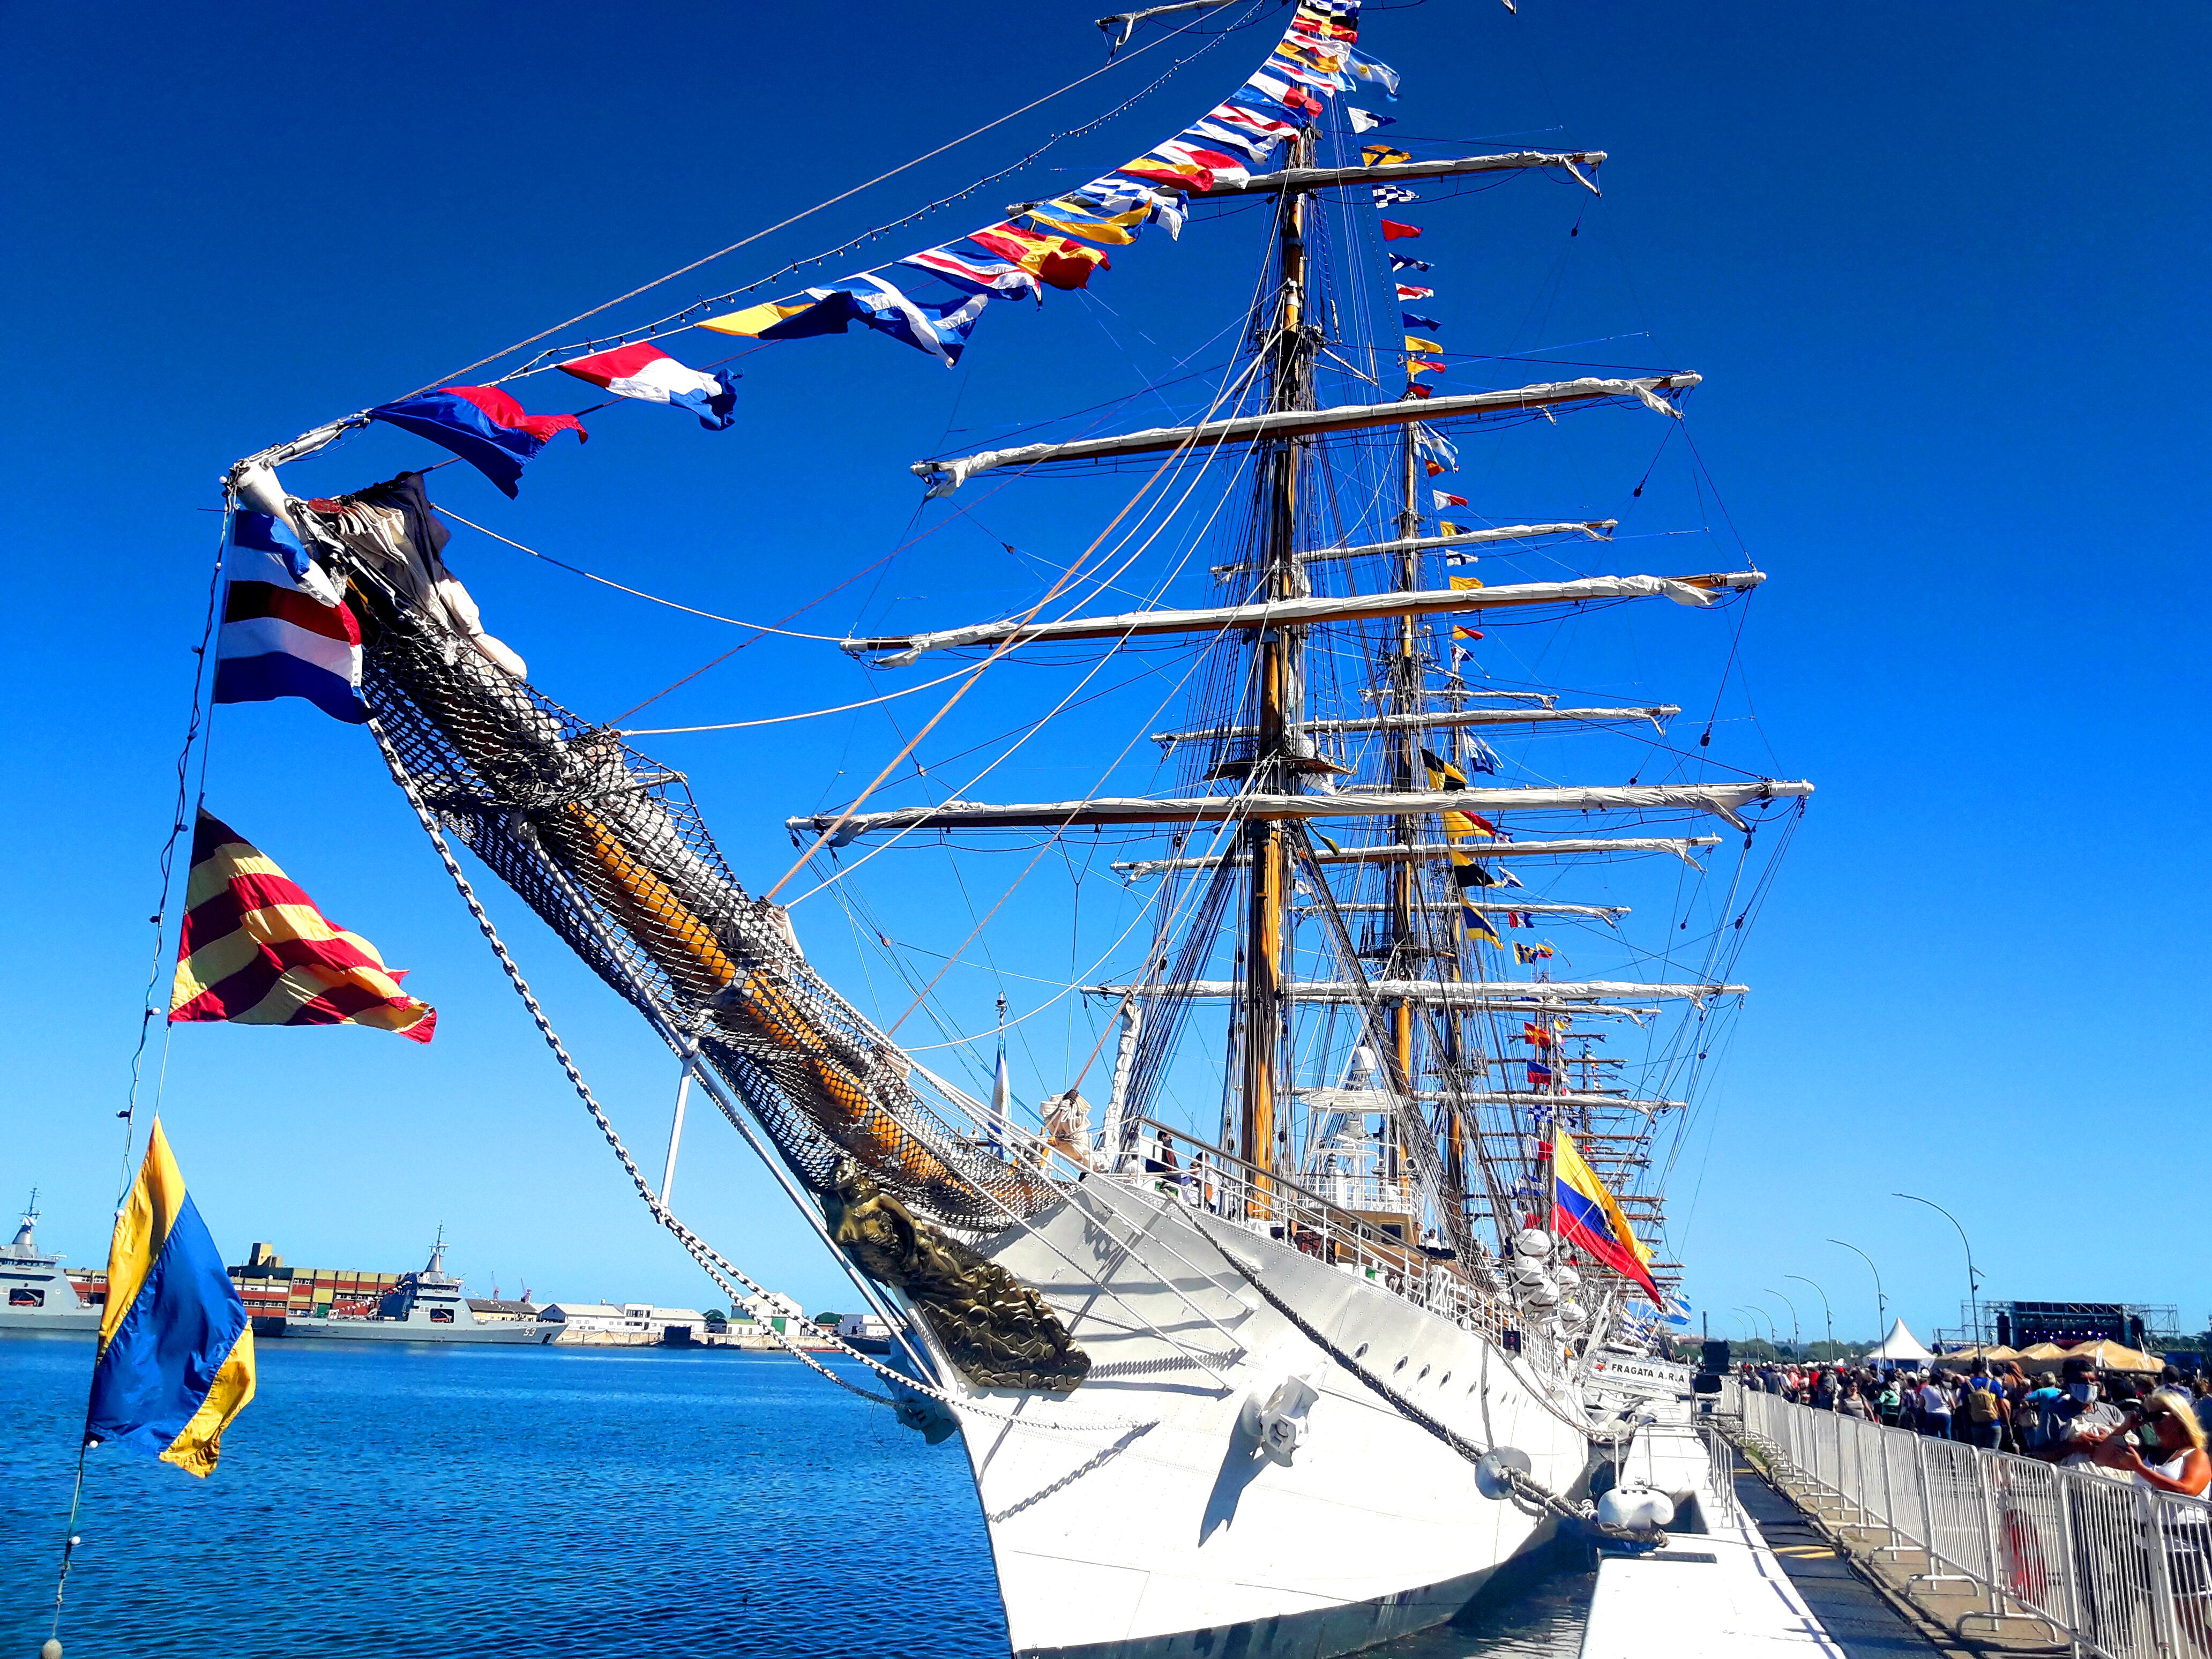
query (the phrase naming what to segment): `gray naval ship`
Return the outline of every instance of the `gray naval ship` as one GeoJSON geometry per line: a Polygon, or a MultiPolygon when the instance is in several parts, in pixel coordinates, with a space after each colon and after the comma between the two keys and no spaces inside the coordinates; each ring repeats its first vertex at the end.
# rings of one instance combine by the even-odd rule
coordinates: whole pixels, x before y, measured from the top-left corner
{"type": "Polygon", "coordinates": [[[445,1272],[443,1231],[441,1227],[423,1270],[404,1275],[398,1285],[382,1297],[376,1315],[362,1316],[337,1314],[312,1317],[256,1313],[252,1321],[256,1337],[442,1343],[528,1345],[550,1342],[565,1328],[559,1322],[534,1319],[477,1319],[464,1293],[464,1280],[445,1272]]]}
{"type": "Polygon", "coordinates": [[[41,1252],[35,1240],[35,1225],[40,1218],[34,1188],[12,1243],[0,1247],[0,1288],[5,1288],[4,1302],[0,1302],[0,1332],[92,1333],[98,1329],[102,1310],[83,1301],[61,1267],[62,1256],[41,1252]]]}

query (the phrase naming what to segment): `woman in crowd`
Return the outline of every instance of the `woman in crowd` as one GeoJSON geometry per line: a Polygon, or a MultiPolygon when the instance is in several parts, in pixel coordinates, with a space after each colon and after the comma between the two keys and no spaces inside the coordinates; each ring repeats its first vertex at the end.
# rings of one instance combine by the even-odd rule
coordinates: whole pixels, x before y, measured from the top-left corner
{"type": "Polygon", "coordinates": [[[1959,1396],[1964,1437],[1984,1449],[1998,1450],[2004,1444],[2009,1407],[2001,1382],[1990,1375],[1987,1361],[1978,1356],[1970,1364],[1968,1375],[1959,1396]]]}
{"type": "Polygon", "coordinates": [[[1884,1425],[1899,1427],[1902,1399],[1894,1370],[1883,1375],[1879,1382],[1874,1400],[1875,1408],[1884,1425]]]}
{"type": "Polygon", "coordinates": [[[1872,1421],[1875,1418],[1874,1411],[1862,1390],[1859,1382],[1854,1377],[1847,1377],[1843,1382],[1835,1408],[1838,1413],[1855,1417],[1863,1420],[1872,1421]]]}
{"type": "Polygon", "coordinates": [[[1953,1413],[1950,1396],[1939,1372],[1923,1373],[1923,1380],[1914,1392],[1914,1401],[1920,1432],[1927,1437],[1952,1438],[1953,1413]]]}
{"type": "MultiPolygon", "coordinates": [[[[2188,1395],[2178,1388],[2161,1388],[2140,1401],[2141,1432],[2150,1446],[2139,1449],[2135,1435],[2124,1431],[2109,1432],[2089,1454],[2091,1462],[2149,1491],[2201,1499],[2212,1486],[2212,1456],[2208,1456],[2206,1437],[2188,1395]]],[[[2164,1550],[2167,1577],[2181,1628],[2197,1653],[2212,1652],[2212,1641],[2208,1640],[2208,1606],[2212,1606],[2212,1526],[2194,1506],[2177,1506],[2164,1515],[2155,1534],[2164,1550]]]]}
{"type": "Polygon", "coordinates": [[[2212,1486],[2212,1455],[2208,1455],[2205,1436],[2188,1398],[2179,1391],[2160,1389],[2140,1402],[2142,1433],[2152,1443],[2148,1458],[2130,1434],[2116,1432],[2106,1435],[2090,1455],[2093,1462],[2130,1476],[2135,1484],[2153,1491],[2202,1498],[2212,1486]]]}

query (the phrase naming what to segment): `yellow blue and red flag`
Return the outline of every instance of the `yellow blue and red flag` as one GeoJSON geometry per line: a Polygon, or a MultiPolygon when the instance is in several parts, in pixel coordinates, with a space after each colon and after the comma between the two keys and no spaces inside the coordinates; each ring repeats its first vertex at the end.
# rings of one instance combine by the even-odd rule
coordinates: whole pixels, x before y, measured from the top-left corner
{"type": "Polygon", "coordinates": [[[137,1181],[117,1217],[107,1268],[108,1299],[103,1316],[85,1429],[88,1447],[113,1441],[204,1478],[217,1466],[222,1433],[255,1395],[256,1374],[251,1320],[185,1186],[157,1117],[137,1181]]]}
{"type": "Polygon", "coordinates": [[[1553,1135],[1554,1203],[1553,1231],[1601,1264],[1622,1273],[1647,1291],[1655,1305],[1663,1305],[1663,1299],[1649,1270],[1650,1254],[1632,1230],[1617,1202],[1583,1158],[1571,1134],[1560,1130],[1553,1135]]]}

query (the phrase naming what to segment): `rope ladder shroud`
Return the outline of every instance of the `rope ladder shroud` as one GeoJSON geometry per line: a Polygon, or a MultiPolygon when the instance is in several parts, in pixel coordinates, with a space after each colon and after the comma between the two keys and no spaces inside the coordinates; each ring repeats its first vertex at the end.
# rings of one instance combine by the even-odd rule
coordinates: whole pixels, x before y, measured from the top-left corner
{"type": "MultiPolygon", "coordinates": [[[[363,685],[374,738],[461,897],[544,1039],[647,1208],[734,1303],[764,1288],[700,1237],[661,1202],[550,1021],[455,857],[446,831],[450,829],[521,896],[606,982],[658,1024],[661,1010],[676,1008],[703,1057],[732,1085],[808,1192],[825,1194],[847,1150],[813,1121],[798,1091],[829,1075],[852,1078],[873,1030],[805,968],[787,929],[749,902],[723,865],[678,775],[655,767],[478,658],[470,647],[399,616],[368,655],[363,685]],[[735,976],[726,976],[705,997],[641,944],[632,927],[700,927],[665,884],[620,849],[607,825],[640,823],[689,866],[694,895],[718,900],[716,919],[762,951],[779,972],[760,996],[821,1003],[792,1017],[845,1017],[823,1047],[836,1052],[792,1063],[785,1048],[732,1037],[712,1024],[712,1004],[735,976]],[[502,801],[427,712],[434,696],[458,724],[467,713],[456,691],[492,693],[483,736],[524,728],[537,740],[530,763],[503,769],[513,799],[502,801]],[[603,865],[632,877],[629,914],[611,910],[601,891],[587,895],[600,915],[586,917],[575,909],[579,883],[548,878],[545,824],[569,816],[569,837],[586,836],[603,865]],[[595,773],[590,787],[557,799],[562,750],[581,750],[595,773]],[[410,667],[420,676],[410,688],[399,678],[410,667]]],[[[872,1176],[940,1224],[973,1235],[998,1231],[1004,1217],[1027,1218],[1059,1197],[1044,1177],[977,1158],[898,1076],[914,1125],[875,1105],[876,1142],[900,1162],[872,1176]],[[988,1191],[964,1185],[969,1170],[994,1182],[988,1191]]],[[[1127,1419],[1042,1419],[1005,1412],[905,1374],[825,1331],[823,1340],[892,1385],[893,1396],[857,1388],[770,1326],[770,1337],[828,1380],[872,1401],[905,1411],[910,1397],[1036,1430],[1146,1431],[1154,1425],[1127,1419]]],[[[687,941],[696,960],[719,948],[720,928],[687,941]]]]}

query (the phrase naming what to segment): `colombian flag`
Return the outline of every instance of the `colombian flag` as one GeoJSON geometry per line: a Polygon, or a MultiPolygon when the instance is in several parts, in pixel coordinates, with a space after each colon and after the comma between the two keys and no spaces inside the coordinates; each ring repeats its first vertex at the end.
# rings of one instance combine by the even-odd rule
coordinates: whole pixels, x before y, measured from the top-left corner
{"type": "Polygon", "coordinates": [[[1637,1237],[1616,1201],[1582,1157],[1571,1135],[1560,1130],[1553,1137],[1554,1200],[1553,1229],[1557,1236],[1577,1247],[1595,1261],[1625,1275],[1646,1291],[1656,1306],[1664,1301],[1649,1271],[1650,1254],[1637,1237]]]}
{"type": "Polygon", "coordinates": [[[214,1243],[191,1200],[157,1117],[137,1182],[117,1216],[107,1268],[108,1290],[85,1427],[87,1446],[112,1440],[204,1478],[216,1468],[222,1431],[255,1395],[256,1371],[251,1322],[214,1243]]]}

